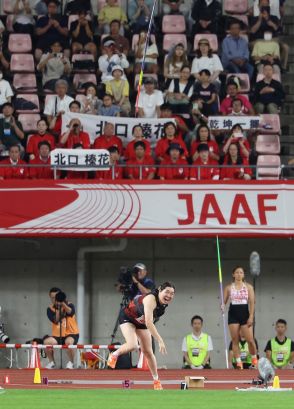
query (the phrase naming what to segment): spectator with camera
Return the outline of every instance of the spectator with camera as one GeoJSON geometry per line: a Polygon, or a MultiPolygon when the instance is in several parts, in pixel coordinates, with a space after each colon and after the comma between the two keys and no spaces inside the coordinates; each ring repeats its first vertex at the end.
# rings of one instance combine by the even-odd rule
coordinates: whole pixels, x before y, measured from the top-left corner
{"type": "MultiPolygon", "coordinates": [[[[79,337],[79,331],[75,315],[75,306],[67,300],[66,294],[56,287],[52,287],[49,292],[51,303],[47,309],[47,316],[52,324],[52,335],[44,337],[44,345],[73,345],[77,344],[79,337]]],[[[46,369],[51,369],[55,368],[54,353],[53,349],[48,348],[46,351],[49,362],[46,366],[46,369]]],[[[71,348],[66,350],[69,359],[66,365],[67,369],[74,369],[74,352],[71,348]]]]}
{"type": "MultiPolygon", "coordinates": [[[[119,51],[116,47],[115,41],[108,35],[103,41],[102,46],[103,44],[103,54],[99,57],[98,62],[99,71],[102,73],[101,80],[104,83],[113,79],[112,76],[112,68],[115,66],[120,66],[123,70],[129,67],[129,63],[125,55],[119,51]]],[[[122,79],[126,79],[125,73],[123,74],[122,79]]]]}
{"type": "Polygon", "coordinates": [[[93,40],[94,32],[93,26],[91,21],[87,18],[87,14],[85,10],[80,10],[78,14],[78,20],[72,22],[70,26],[70,32],[72,43],[71,45],[72,49],[72,55],[81,52],[87,52],[91,53],[96,60],[97,54],[97,48],[93,40]]]}
{"type": "Polygon", "coordinates": [[[82,149],[90,149],[91,146],[89,134],[88,133],[83,131],[81,123],[79,119],[77,118],[72,118],[68,125],[68,130],[64,133],[61,136],[59,144],[60,144],[62,148],[71,149],[77,144],[81,144],[82,149]]]}
{"type": "Polygon", "coordinates": [[[22,153],[24,149],[21,142],[25,139],[25,135],[23,131],[21,123],[15,118],[14,113],[14,106],[9,102],[7,102],[2,105],[3,118],[0,119],[0,152],[8,150],[11,146],[18,145],[22,153]]]}

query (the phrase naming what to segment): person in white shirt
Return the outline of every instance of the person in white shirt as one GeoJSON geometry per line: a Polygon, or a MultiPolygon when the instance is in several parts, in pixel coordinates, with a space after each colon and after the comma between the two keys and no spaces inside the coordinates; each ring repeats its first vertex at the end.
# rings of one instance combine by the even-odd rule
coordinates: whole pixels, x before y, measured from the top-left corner
{"type": "MultiPolygon", "coordinates": [[[[153,43],[150,36],[148,40],[148,44],[146,50],[146,54],[144,62],[144,73],[150,73],[157,74],[159,69],[157,59],[159,55],[158,49],[156,43],[153,43]]],[[[143,60],[146,42],[147,33],[144,29],[140,31],[138,44],[135,47],[135,65],[134,70],[135,74],[140,73],[141,69],[141,65],[143,60]]]]}
{"type": "MultiPolygon", "coordinates": [[[[102,74],[101,81],[104,83],[113,79],[112,74],[112,70],[113,66],[118,65],[123,69],[129,68],[129,63],[125,55],[117,50],[115,45],[115,41],[109,36],[103,40],[103,50],[104,54],[101,55],[98,60],[98,67],[102,74]]],[[[122,79],[126,79],[125,73],[123,74],[122,79]]]]}
{"type": "Polygon", "coordinates": [[[151,77],[147,77],[144,82],[144,90],[141,90],[138,102],[138,116],[142,118],[156,118],[160,116],[160,107],[164,102],[163,95],[161,91],[155,89],[155,80],[151,77]]]}
{"type": "Polygon", "coordinates": [[[213,346],[211,337],[207,333],[202,332],[203,326],[203,318],[198,315],[194,315],[191,320],[192,332],[184,337],[182,344],[182,348],[184,363],[185,368],[198,369],[209,369],[210,365],[211,351],[213,351],[213,346]]]}
{"type": "Polygon", "coordinates": [[[14,94],[10,85],[9,82],[4,79],[3,78],[3,74],[1,70],[0,73],[0,113],[2,110],[3,103],[4,104],[8,102],[11,102],[11,98],[14,94]]]}

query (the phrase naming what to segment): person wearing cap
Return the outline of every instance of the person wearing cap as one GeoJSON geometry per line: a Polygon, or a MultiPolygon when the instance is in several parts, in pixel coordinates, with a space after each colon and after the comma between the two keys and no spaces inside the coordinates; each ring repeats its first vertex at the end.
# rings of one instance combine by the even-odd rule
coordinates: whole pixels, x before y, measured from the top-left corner
{"type": "MultiPolygon", "coordinates": [[[[98,14],[98,27],[101,34],[108,34],[110,30],[110,23],[114,20],[119,20],[123,27],[127,28],[128,26],[128,20],[126,15],[122,8],[117,4],[117,0],[106,0],[106,4],[102,7],[98,14]]],[[[123,35],[123,29],[122,31],[121,35],[122,33],[123,35]]]]}
{"type": "MultiPolygon", "coordinates": [[[[113,66],[119,66],[123,69],[129,68],[129,63],[125,55],[119,51],[116,47],[115,42],[109,35],[103,41],[102,45],[103,47],[103,54],[99,57],[98,62],[99,71],[102,73],[101,80],[104,83],[109,80],[112,80],[112,70],[113,66]]],[[[126,79],[124,72],[122,78],[122,79],[126,79]]]]}
{"type": "Polygon", "coordinates": [[[106,88],[106,93],[113,96],[113,103],[120,108],[120,114],[123,116],[129,116],[131,110],[131,106],[129,98],[129,84],[127,80],[122,78],[124,71],[120,65],[114,65],[112,68],[112,75],[113,79],[105,82],[106,88]]]}
{"type": "Polygon", "coordinates": [[[160,90],[155,89],[155,80],[151,77],[147,77],[144,81],[144,88],[141,92],[139,97],[138,106],[139,110],[138,111],[138,116],[142,118],[156,118],[160,116],[160,107],[164,102],[163,95],[160,90]]]}
{"type": "Polygon", "coordinates": [[[138,263],[133,267],[134,273],[132,276],[133,283],[131,289],[132,298],[136,297],[138,295],[143,295],[151,293],[156,287],[154,282],[151,278],[147,277],[148,272],[146,266],[142,263],[138,263]]]}
{"type": "Polygon", "coordinates": [[[114,146],[118,148],[120,156],[122,153],[123,149],[122,142],[120,138],[114,134],[115,129],[113,124],[109,122],[106,122],[104,126],[103,133],[103,134],[95,139],[93,146],[94,149],[109,149],[109,148],[114,146]]]}
{"type": "Polygon", "coordinates": [[[153,158],[150,156],[146,155],[146,150],[144,141],[138,141],[134,143],[135,158],[127,162],[126,174],[129,179],[152,180],[154,178],[156,171],[153,158]]]}
{"type": "Polygon", "coordinates": [[[222,11],[222,6],[218,0],[194,0],[191,15],[192,18],[195,22],[192,29],[192,33],[194,38],[194,34],[203,33],[209,33],[218,34],[219,25],[221,17],[222,11]]]}
{"type": "Polygon", "coordinates": [[[134,146],[136,142],[140,141],[144,143],[145,147],[145,156],[151,156],[151,146],[149,141],[145,138],[144,133],[143,127],[140,125],[135,125],[132,130],[132,134],[134,139],[130,141],[126,147],[124,154],[125,160],[135,160],[136,158],[135,150],[134,146]]]}
{"type": "Polygon", "coordinates": [[[161,180],[173,180],[177,179],[186,180],[189,178],[189,170],[187,160],[182,158],[184,152],[181,146],[177,143],[171,143],[168,150],[169,159],[164,159],[161,164],[163,166],[159,168],[158,175],[161,180]],[[170,167],[167,165],[173,165],[170,167]]]}
{"type": "Polygon", "coordinates": [[[160,162],[164,160],[164,159],[168,160],[170,157],[168,152],[168,148],[169,148],[171,144],[177,144],[181,147],[184,157],[188,157],[188,151],[186,146],[184,142],[178,134],[177,127],[174,122],[166,122],[164,125],[162,138],[157,142],[155,149],[155,153],[156,159],[160,162]]]}
{"type": "Polygon", "coordinates": [[[110,156],[110,163],[111,167],[108,170],[98,171],[95,172],[95,179],[104,180],[112,180],[123,179],[123,169],[121,166],[117,166],[115,165],[119,165],[120,156],[118,147],[116,146],[110,146],[108,149],[110,156]]]}
{"type": "Polygon", "coordinates": [[[209,153],[209,148],[208,144],[204,143],[200,143],[198,147],[197,146],[198,158],[193,162],[193,166],[190,170],[190,180],[219,180],[220,172],[218,166],[218,162],[210,158],[209,153]],[[206,166],[215,166],[213,167],[204,167],[206,166]]]}

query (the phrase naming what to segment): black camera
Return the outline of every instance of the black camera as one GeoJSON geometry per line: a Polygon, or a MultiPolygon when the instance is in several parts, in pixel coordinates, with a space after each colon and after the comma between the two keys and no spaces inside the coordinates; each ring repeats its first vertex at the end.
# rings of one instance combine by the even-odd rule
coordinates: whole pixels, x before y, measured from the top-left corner
{"type": "Polygon", "coordinates": [[[0,324],[0,343],[8,343],[10,340],[9,336],[3,331],[5,331],[4,328],[4,324],[2,324],[4,323],[0,324]]]}
{"type": "Polygon", "coordinates": [[[123,293],[124,297],[128,300],[132,299],[134,295],[133,282],[133,277],[135,277],[138,281],[138,276],[139,268],[135,267],[131,268],[123,266],[121,266],[119,271],[118,280],[117,279],[118,283],[119,290],[123,293]]]}
{"type": "Polygon", "coordinates": [[[65,302],[66,298],[66,294],[63,292],[61,291],[57,293],[55,297],[55,301],[58,302],[63,303],[61,302],[65,302]]]}

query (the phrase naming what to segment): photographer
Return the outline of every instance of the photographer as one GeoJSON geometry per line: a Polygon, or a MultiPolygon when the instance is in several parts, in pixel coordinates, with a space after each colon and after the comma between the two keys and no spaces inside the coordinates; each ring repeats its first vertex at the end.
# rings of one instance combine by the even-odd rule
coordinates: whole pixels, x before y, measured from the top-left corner
{"type": "MultiPolygon", "coordinates": [[[[66,296],[59,288],[54,287],[49,290],[49,295],[51,302],[50,306],[47,309],[47,317],[52,323],[52,336],[48,336],[44,338],[44,345],[76,345],[79,338],[79,331],[75,316],[75,308],[73,304],[67,301],[66,296]]],[[[46,369],[52,369],[55,367],[54,356],[54,349],[46,349],[46,351],[49,362],[46,366],[46,369]]],[[[66,365],[66,369],[73,369],[74,365],[74,350],[70,349],[66,350],[69,360],[66,365]]]]}
{"type": "Polygon", "coordinates": [[[60,140],[60,144],[62,148],[71,149],[77,144],[81,144],[83,149],[90,149],[90,138],[88,133],[82,131],[82,126],[80,120],[77,118],[73,118],[69,123],[68,128],[70,128],[66,132],[62,134],[60,140]]]}
{"type": "Polygon", "coordinates": [[[118,289],[123,292],[125,288],[129,283],[129,298],[132,299],[138,295],[145,295],[150,293],[156,288],[155,284],[152,279],[147,277],[147,271],[146,266],[142,263],[137,263],[131,270],[127,270],[124,274],[122,274],[119,280],[120,284],[118,289]]]}

